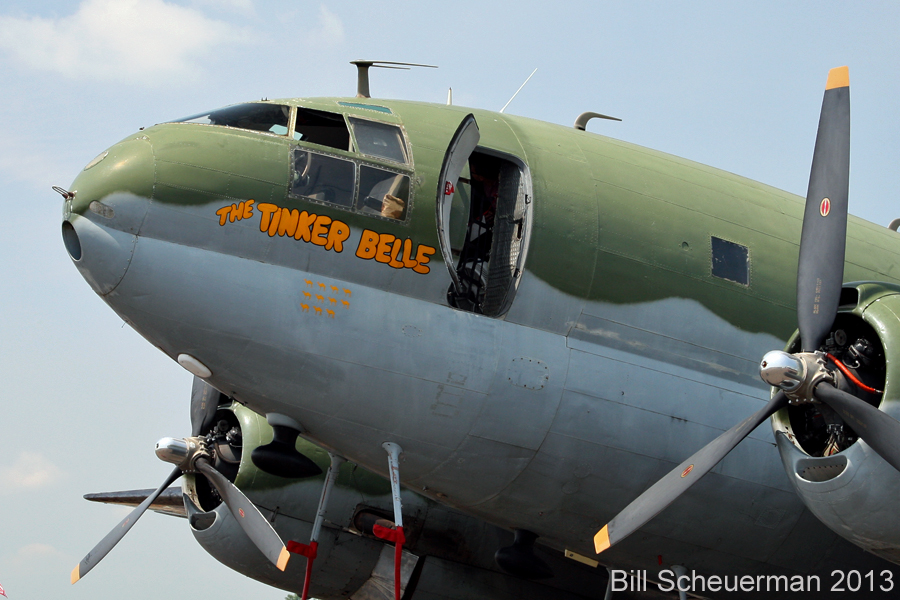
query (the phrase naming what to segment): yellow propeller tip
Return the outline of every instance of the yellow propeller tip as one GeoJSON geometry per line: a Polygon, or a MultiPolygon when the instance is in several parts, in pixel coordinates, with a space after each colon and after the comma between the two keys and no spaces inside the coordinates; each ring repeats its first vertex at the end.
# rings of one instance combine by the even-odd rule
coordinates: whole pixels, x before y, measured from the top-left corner
{"type": "Polygon", "coordinates": [[[73,584],[77,583],[80,579],[80,564],[79,564],[72,570],[71,575],[71,584],[73,584]]]}
{"type": "Polygon", "coordinates": [[[290,557],[290,553],[287,549],[283,547],[279,556],[276,566],[279,570],[284,571],[290,557]]]}
{"type": "Polygon", "coordinates": [[[610,545],[608,530],[608,525],[605,525],[594,537],[595,550],[598,555],[610,547],[611,543],[610,545]]]}
{"type": "Polygon", "coordinates": [[[849,70],[847,66],[830,69],[826,85],[826,90],[835,89],[833,88],[849,87],[849,70]]]}

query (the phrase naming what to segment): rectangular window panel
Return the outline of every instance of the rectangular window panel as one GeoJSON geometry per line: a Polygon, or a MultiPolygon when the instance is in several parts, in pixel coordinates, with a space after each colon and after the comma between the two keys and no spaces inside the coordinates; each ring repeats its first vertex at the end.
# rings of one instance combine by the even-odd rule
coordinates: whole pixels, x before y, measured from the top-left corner
{"type": "Polygon", "coordinates": [[[293,154],[293,178],[291,186],[291,194],[348,208],[352,206],[354,196],[355,180],[355,164],[351,161],[325,155],[310,152],[296,147],[293,154]]]}
{"type": "Polygon", "coordinates": [[[408,163],[405,142],[400,128],[393,125],[359,119],[350,117],[350,121],[353,127],[359,152],[366,155],[380,158],[404,164],[408,163]]]}
{"type": "Polygon", "coordinates": [[[711,240],[712,262],[712,276],[735,282],[746,286],[749,285],[749,252],[748,247],[713,236],[711,240]]]}
{"type": "Polygon", "coordinates": [[[346,151],[353,150],[350,146],[350,136],[349,131],[342,115],[298,107],[295,124],[294,139],[301,141],[330,147],[346,151]]]}
{"type": "Polygon", "coordinates": [[[360,165],[360,175],[359,198],[357,205],[357,209],[364,214],[375,214],[385,217],[398,220],[405,220],[408,208],[409,192],[409,177],[404,175],[364,165],[360,165]]]}

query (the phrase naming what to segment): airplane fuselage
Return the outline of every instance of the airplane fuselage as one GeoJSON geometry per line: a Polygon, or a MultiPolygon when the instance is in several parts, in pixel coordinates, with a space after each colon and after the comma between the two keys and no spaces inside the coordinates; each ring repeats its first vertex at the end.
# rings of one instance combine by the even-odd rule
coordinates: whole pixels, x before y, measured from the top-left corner
{"type": "MultiPolygon", "coordinates": [[[[765,403],[770,393],[756,373],[763,353],[782,347],[796,326],[794,295],[803,199],[722,171],[590,133],[498,113],[409,102],[347,99],[285,100],[276,104],[398,126],[408,155],[398,160],[363,153],[355,131],[347,150],[258,130],[186,122],[157,125],[127,138],[75,180],[68,218],[82,254],[76,262],[92,286],[121,317],[171,358],[189,354],[210,369],[209,383],[257,412],[285,414],[302,424],[306,437],[376,472],[387,472],[383,441],[401,445],[403,485],[498,525],[533,530],[551,548],[593,555],[591,537],[600,526],[674,465],[765,403]],[[440,172],[453,132],[468,113],[478,122],[480,156],[498,157],[519,169],[521,261],[493,317],[447,300],[452,281],[443,256],[462,257],[472,232],[475,173],[455,190],[444,189],[440,172]],[[333,198],[342,190],[305,195],[300,165],[326,157],[356,173],[344,192],[359,196],[370,169],[409,182],[400,219],[384,204],[373,211],[351,209],[333,198]],[[442,239],[435,220],[445,195],[454,197],[452,243],[442,239]]],[[[812,517],[787,481],[770,429],[761,427],[679,501],[603,557],[606,563],[628,569],[677,563],[709,573],[802,574],[819,571],[840,551],[873,568],[886,564],[844,542],[812,517]]],[[[844,280],[899,282],[900,239],[894,231],[851,218],[844,280]]]]}

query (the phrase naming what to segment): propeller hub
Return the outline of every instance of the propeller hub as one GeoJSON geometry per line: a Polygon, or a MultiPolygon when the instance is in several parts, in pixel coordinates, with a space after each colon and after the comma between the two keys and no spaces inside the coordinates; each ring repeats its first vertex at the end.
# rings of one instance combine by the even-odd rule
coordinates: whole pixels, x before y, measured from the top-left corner
{"type": "Polygon", "coordinates": [[[790,403],[797,404],[813,402],[813,392],[816,386],[823,381],[834,382],[833,376],[825,367],[825,354],[821,352],[791,354],[781,351],[771,351],[764,356],[760,364],[760,375],[763,381],[784,391],[790,403]]]}
{"type": "Polygon", "coordinates": [[[184,472],[190,472],[194,471],[194,464],[198,458],[203,457],[209,458],[210,454],[206,446],[205,440],[199,437],[179,438],[166,437],[159,440],[156,445],[156,455],[162,460],[176,465],[184,472]]]}

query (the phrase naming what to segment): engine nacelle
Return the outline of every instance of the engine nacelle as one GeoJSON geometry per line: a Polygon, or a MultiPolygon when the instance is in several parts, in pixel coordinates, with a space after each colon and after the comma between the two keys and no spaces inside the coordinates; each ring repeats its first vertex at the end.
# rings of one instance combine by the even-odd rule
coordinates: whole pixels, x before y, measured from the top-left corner
{"type": "MultiPolygon", "coordinates": [[[[804,503],[812,513],[833,531],[855,544],[892,562],[900,564],[900,518],[896,509],[896,499],[900,497],[900,473],[881,458],[862,440],[858,439],[853,427],[825,405],[816,403],[789,407],[776,414],[772,421],[778,448],[789,479],[804,503]]],[[[841,308],[826,344],[833,355],[838,356],[862,382],[884,393],[871,394],[846,381],[840,387],[857,395],[896,419],[900,419],[900,287],[881,283],[859,283],[845,286],[841,296],[841,308]]],[[[796,351],[800,341],[796,332],[788,345],[788,351],[796,351]]]]}
{"type": "MultiPolygon", "coordinates": [[[[520,579],[500,571],[493,560],[495,550],[512,542],[512,533],[433,502],[407,490],[402,491],[406,543],[401,566],[401,582],[405,598],[415,598],[418,589],[425,598],[452,588],[454,597],[476,597],[497,600],[517,600],[521,598],[571,600],[584,599],[577,590],[606,588],[606,569],[592,569],[555,553],[541,551],[541,557],[550,565],[556,577],[539,582],[520,579]]],[[[310,590],[311,597],[326,599],[393,599],[394,547],[372,535],[370,521],[392,518],[391,484],[384,478],[344,462],[332,492],[313,567],[310,590]]],[[[265,418],[236,403],[220,407],[217,423],[213,425],[215,467],[233,481],[272,523],[283,540],[308,544],[325,474],[301,479],[287,479],[271,475],[253,466],[251,450],[272,440],[273,432],[265,418]]],[[[187,475],[183,479],[186,512],[194,537],[207,552],[230,568],[266,584],[299,594],[303,587],[306,558],[293,554],[284,572],[277,570],[256,548],[202,476],[187,475]]],[[[295,447],[326,471],[330,461],[327,452],[300,438],[295,447]]]]}

